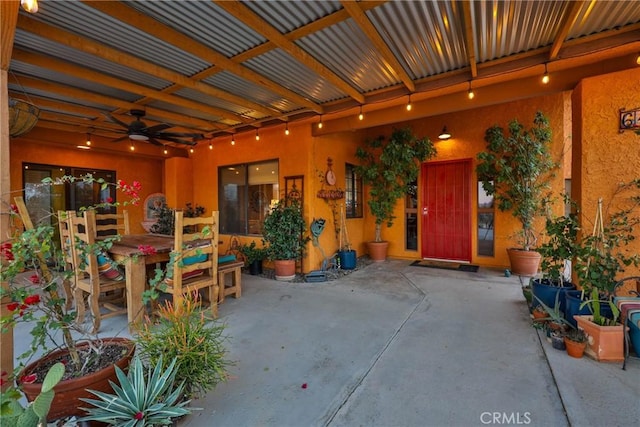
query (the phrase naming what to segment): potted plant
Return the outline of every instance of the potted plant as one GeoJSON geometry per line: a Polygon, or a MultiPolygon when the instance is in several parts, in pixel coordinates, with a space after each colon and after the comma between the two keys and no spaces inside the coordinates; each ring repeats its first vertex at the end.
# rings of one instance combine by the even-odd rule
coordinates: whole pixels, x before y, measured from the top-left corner
{"type": "Polygon", "coordinates": [[[510,121],[506,135],[504,129],[496,125],[488,129],[485,134],[486,151],[479,153],[477,157],[479,162],[476,168],[476,172],[485,192],[495,197],[498,208],[502,211],[509,211],[521,223],[521,229],[518,233],[518,247],[508,249],[512,273],[533,276],[537,273],[541,256],[534,248],[537,240],[533,225],[536,217],[542,215],[550,199],[548,191],[558,164],[552,160],[550,151],[551,131],[548,120],[542,112],[537,112],[533,121],[533,127],[529,130],[516,120],[510,121]]]}
{"type": "Polygon", "coordinates": [[[228,378],[226,370],[231,363],[226,358],[227,352],[223,345],[226,338],[223,334],[225,325],[217,321],[206,318],[201,310],[201,302],[198,292],[186,294],[179,304],[175,305],[168,300],[157,309],[157,318],[149,319],[137,330],[135,341],[138,346],[138,352],[148,365],[169,369],[169,364],[175,364],[174,375],[177,382],[184,383],[184,398],[200,397],[228,378]]]}
{"type": "MultiPolygon", "coordinates": [[[[76,321],[76,310],[65,303],[63,282],[72,278],[73,271],[65,271],[66,263],[52,224],[33,227],[22,198],[16,198],[17,209],[11,209],[10,215],[19,215],[25,229],[12,237],[10,244],[3,247],[0,280],[8,285],[0,291],[1,298],[11,301],[7,304],[8,315],[2,317],[0,321],[3,330],[14,327],[17,323],[28,322],[32,327],[30,333],[32,340],[29,350],[18,357],[21,362],[12,375],[18,387],[31,402],[41,393],[45,375],[51,364],[61,361],[66,365],[63,379],[55,387],[55,397],[47,419],[52,420],[73,415],[83,415],[78,409],[79,397],[88,395],[85,388],[110,389],[109,380],[116,381],[114,364],[126,369],[135,349],[133,341],[123,338],[98,338],[76,321]],[[36,357],[43,352],[43,357],[36,357]]],[[[139,183],[129,185],[120,180],[115,184],[110,184],[87,175],[80,178],[65,176],[55,180],[45,179],[41,185],[61,185],[80,180],[102,186],[113,185],[130,196],[131,200],[125,203],[138,203],[139,183]]],[[[107,238],[99,244],[104,248],[113,243],[113,238],[107,238]]],[[[87,247],[86,252],[100,249],[87,247]]]]}
{"type": "Polygon", "coordinates": [[[564,337],[564,341],[566,348],[567,354],[571,357],[578,358],[582,358],[587,344],[587,336],[582,329],[575,328],[571,328],[564,337]]]}
{"type": "Polygon", "coordinates": [[[262,274],[262,261],[266,258],[267,254],[266,248],[258,247],[257,246],[255,241],[253,241],[249,244],[244,244],[239,247],[240,252],[245,258],[245,262],[247,263],[251,275],[258,275],[262,274]]]}
{"type": "Polygon", "coordinates": [[[605,300],[601,299],[597,288],[593,288],[591,292],[591,298],[583,303],[584,306],[588,306],[593,315],[578,315],[574,316],[577,323],[577,327],[583,330],[588,338],[588,343],[585,350],[585,353],[596,360],[603,361],[624,361],[624,326],[618,322],[620,311],[613,301],[611,297],[605,300]],[[603,315],[600,309],[602,304],[607,304],[612,312],[610,316],[603,315]]]}
{"type": "Polygon", "coordinates": [[[295,261],[304,256],[305,246],[310,239],[309,235],[305,237],[306,224],[300,204],[297,200],[285,198],[276,203],[264,220],[263,227],[263,243],[267,245],[267,259],[274,261],[276,280],[292,280],[295,276],[295,261]]]}
{"type": "Polygon", "coordinates": [[[434,145],[427,137],[417,138],[409,127],[394,129],[388,139],[383,136],[365,142],[363,147],[357,147],[356,156],[362,163],[355,168],[356,174],[362,177],[364,183],[369,185],[369,198],[367,202],[371,213],[375,218],[375,236],[374,241],[367,242],[369,256],[375,261],[385,261],[389,241],[382,241],[382,224],[392,227],[395,217],[394,212],[398,199],[407,194],[409,184],[417,179],[420,168],[420,163],[433,158],[437,153],[434,145]]]}
{"type": "Polygon", "coordinates": [[[82,401],[93,406],[83,409],[89,415],[79,418],[80,422],[94,421],[117,426],[154,426],[171,424],[171,420],[179,418],[191,413],[190,409],[186,407],[191,401],[183,399],[183,393],[184,382],[175,386],[177,369],[176,358],[165,365],[161,357],[157,364],[145,368],[137,354],[127,375],[121,369],[116,367],[116,373],[120,386],[114,385],[114,395],[102,391],[90,390],[98,399],[83,398],[82,401]]]}

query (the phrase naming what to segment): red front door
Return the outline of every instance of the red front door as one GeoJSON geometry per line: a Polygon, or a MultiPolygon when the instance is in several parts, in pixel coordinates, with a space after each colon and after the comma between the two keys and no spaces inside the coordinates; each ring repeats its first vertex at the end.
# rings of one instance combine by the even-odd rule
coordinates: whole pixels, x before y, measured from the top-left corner
{"type": "Polygon", "coordinates": [[[421,238],[423,258],[430,258],[463,261],[471,261],[471,158],[467,160],[423,163],[422,168],[422,229],[421,238]]]}

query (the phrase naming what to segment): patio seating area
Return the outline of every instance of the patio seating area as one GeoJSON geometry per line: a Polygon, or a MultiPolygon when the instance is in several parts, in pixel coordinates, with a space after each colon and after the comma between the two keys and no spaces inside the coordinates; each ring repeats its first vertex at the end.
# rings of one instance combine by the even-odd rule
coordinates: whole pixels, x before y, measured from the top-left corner
{"type": "MultiPolygon", "coordinates": [[[[599,363],[587,358],[574,359],[555,349],[532,327],[518,276],[505,277],[502,271],[481,268],[477,273],[414,267],[406,260],[391,260],[368,266],[336,281],[317,283],[286,283],[243,274],[241,299],[228,298],[219,308],[219,319],[227,324],[229,358],[237,362],[230,369],[231,378],[201,399],[192,402],[192,406],[202,408],[178,423],[182,426],[379,426],[424,426],[504,424],[597,426],[633,426],[640,417],[640,359],[631,355],[624,372],[619,363],[599,363]]],[[[104,320],[101,329],[102,336],[128,335],[125,315],[104,320]]],[[[24,330],[15,329],[16,355],[28,344],[24,330]]]]}

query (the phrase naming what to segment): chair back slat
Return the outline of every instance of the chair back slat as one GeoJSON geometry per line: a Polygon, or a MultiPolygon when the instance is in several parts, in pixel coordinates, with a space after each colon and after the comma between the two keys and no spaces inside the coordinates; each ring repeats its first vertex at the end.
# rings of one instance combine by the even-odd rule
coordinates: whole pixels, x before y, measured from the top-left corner
{"type": "Polygon", "coordinates": [[[97,235],[104,236],[120,234],[129,236],[130,232],[129,215],[127,210],[123,210],[121,214],[102,214],[94,213],[96,222],[95,228],[97,235]]]}

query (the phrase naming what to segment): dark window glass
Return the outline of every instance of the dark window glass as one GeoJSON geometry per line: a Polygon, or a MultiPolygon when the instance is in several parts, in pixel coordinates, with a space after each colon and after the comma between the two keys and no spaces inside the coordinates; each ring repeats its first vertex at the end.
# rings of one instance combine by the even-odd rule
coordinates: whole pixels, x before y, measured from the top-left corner
{"type": "Polygon", "coordinates": [[[413,181],[408,186],[407,193],[405,197],[405,246],[406,250],[418,250],[418,226],[417,207],[418,203],[417,192],[417,182],[413,181]]]}
{"type": "Polygon", "coordinates": [[[362,179],[355,174],[355,166],[347,163],[345,166],[345,174],[346,178],[345,189],[346,218],[361,218],[363,215],[363,208],[362,204],[363,200],[362,187],[363,189],[362,179]]]}
{"type": "Polygon", "coordinates": [[[481,182],[478,182],[478,208],[477,227],[478,249],[478,255],[483,256],[494,256],[494,198],[486,193],[483,188],[481,182]]]}

